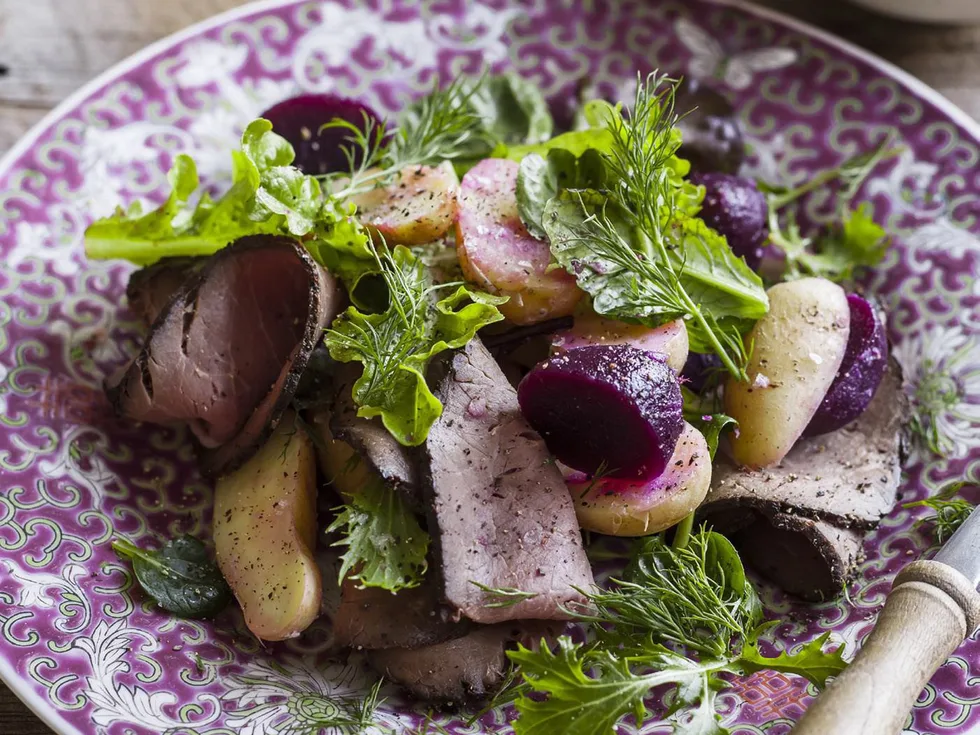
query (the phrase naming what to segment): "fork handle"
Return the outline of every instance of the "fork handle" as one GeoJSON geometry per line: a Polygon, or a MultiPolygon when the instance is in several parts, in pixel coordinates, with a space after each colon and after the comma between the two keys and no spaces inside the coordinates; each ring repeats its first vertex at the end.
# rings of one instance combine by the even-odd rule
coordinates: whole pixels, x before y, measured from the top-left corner
{"type": "Polygon", "coordinates": [[[811,705],[795,729],[792,735],[895,735],[901,731],[920,692],[936,671],[980,623],[980,595],[966,577],[951,567],[935,561],[917,561],[910,564],[898,575],[873,630],[853,661],[811,705]]]}

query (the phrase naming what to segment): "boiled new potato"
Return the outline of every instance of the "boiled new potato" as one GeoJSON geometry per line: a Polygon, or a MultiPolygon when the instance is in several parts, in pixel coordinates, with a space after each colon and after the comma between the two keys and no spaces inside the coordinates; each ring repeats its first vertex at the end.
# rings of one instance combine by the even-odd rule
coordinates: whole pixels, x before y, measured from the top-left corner
{"type": "Polygon", "coordinates": [[[437,166],[413,166],[403,169],[392,183],[353,197],[351,201],[357,206],[359,219],[373,235],[379,235],[390,245],[420,245],[440,239],[449,232],[456,218],[456,195],[460,182],[451,163],[445,162],[437,166]]]}
{"type": "Polygon", "coordinates": [[[219,479],[215,491],[213,532],[218,564],[242,609],[247,627],[261,640],[276,641],[297,636],[313,622],[319,613],[322,587],[320,573],[313,555],[316,532],[316,468],[312,444],[307,434],[296,425],[295,418],[287,414],[262,449],[236,471],[219,479]]]}
{"type": "Polygon", "coordinates": [[[752,469],[775,464],[782,460],[806,428],[834,380],[843,359],[850,329],[850,312],[846,294],[840,286],[821,278],[807,278],[779,284],[768,290],[770,310],[755,326],[746,341],[753,349],[747,371],[748,381],[739,381],[730,376],[725,386],[725,412],[738,421],[738,431],[731,436],[731,451],[736,462],[752,469]]]}
{"type": "Polygon", "coordinates": [[[591,311],[576,316],[572,328],[555,334],[552,340],[553,351],[573,349],[589,345],[627,344],[642,350],[663,356],[668,365],[678,374],[683,369],[689,352],[688,334],[683,319],[678,319],[655,328],[626,323],[600,316],[591,311]]]}
{"type": "Polygon", "coordinates": [[[486,159],[469,170],[462,179],[458,200],[458,219],[456,227],[457,250],[462,270],[467,280],[488,291],[510,297],[509,301],[499,307],[502,314],[512,322],[525,325],[571,314],[582,295],[576,284],[575,278],[560,268],[551,268],[551,252],[547,242],[534,238],[521,223],[516,200],[516,183],[519,163],[502,159],[486,159]]]}
{"type": "Polygon", "coordinates": [[[329,427],[330,412],[318,412],[313,415],[313,427],[318,439],[316,454],[321,471],[328,482],[344,497],[351,497],[355,495],[372,480],[372,475],[376,475],[348,443],[334,437],[329,427]]]}
{"type": "Polygon", "coordinates": [[[712,473],[710,455],[703,434],[686,422],[672,454],[663,473],[651,480],[640,482],[610,478],[590,479],[579,473],[563,468],[580,526],[584,529],[610,535],[635,537],[653,534],[675,525],[698,507],[704,499],[710,486],[712,473]]]}

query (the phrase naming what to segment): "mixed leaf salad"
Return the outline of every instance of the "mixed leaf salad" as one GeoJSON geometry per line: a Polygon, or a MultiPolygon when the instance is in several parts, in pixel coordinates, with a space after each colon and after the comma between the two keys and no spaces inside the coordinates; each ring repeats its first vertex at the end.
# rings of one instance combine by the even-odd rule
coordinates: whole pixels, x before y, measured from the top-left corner
{"type": "MultiPolygon", "coordinates": [[[[363,104],[323,95],[287,100],[247,126],[232,159],[232,183],[220,197],[201,187],[193,159],[179,154],[169,174],[171,195],[154,210],[135,205],[90,225],[86,235],[87,256],[136,263],[127,295],[149,330],[142,351],[106,385],[119,414],[138,421],[187,427],[199,445],[202,470],[215,478],[214,563],[202,542],[181,536],[154,552],[116,541],[146,593],[174,615],[212,618],[235,596],[253,634],[268,641],[300,635],[325,610],[338,648],[364,651],[379,675],[429,700],[514,702],[518,734],[605,734],[626,716],[644,720],[651,691],[672,684],[666,712],[676,733],[723,733],[716,697],[734,678],[766,669],[803,676],[819,687],[846,665],[826,634],[770,656],[762,605],[736,548],[763,574],[796,595],[816,600],[842,591],[856,564],[862,534],[893,506],[900,468],[901,379],[890,373],[884,312],[854,279],[882,259],[890,241],[859,194],[870,172],[896,152],[887,140],[792,189],[736,174],[745,150],[733,115],[706,114],[702,102],[727,105],[717,92],[656,73],[641,77],[625,99],[585,98],[561,125],[534,84],[511,73],[457,79],[419,99],[390,124],[363,104]],[[624,571],[597,585],[587,553],[599,561],[602,536],[635,537],[624,571]],[[797,203],[817,189],[834,194],[839,215],[830,227],[804,227],[796,221],[797,203]],[[339,588],[339,604],[325,605],[326,590],[339,588]]],[[[351,733],[371,721],[361,710],[329,726],[351,733]]],[[[943,505],[943,524],[962,509],[943,505]]]]}

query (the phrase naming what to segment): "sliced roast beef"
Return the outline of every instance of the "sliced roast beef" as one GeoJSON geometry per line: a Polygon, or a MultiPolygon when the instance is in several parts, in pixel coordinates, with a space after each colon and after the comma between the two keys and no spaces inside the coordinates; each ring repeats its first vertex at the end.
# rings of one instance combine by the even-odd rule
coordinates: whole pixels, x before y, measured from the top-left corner
{"type": "Polygon", "coordinates": [[[738,546],[744,561],[786,592],[810,601],[820,601],[835,598],[855,575],[862,556],[864,531],[853,529],[843,529],[825,522],[788,514],[778,513],[769,518],[759,514],[754,522],[733,535],[733,541],[738,546]]]}
{"type": "Polygon", "coordinates": [[[748,563],[784,589],[806,599],[825,599],[838,595],[857,568],[865,531],[875,526],[895,505],[903,457],[902,427],[907,411],[900,368],[893,360],[868,409],[858,420],[838,431],[817,437],[801,439],[779,466],[755,471],[740,469],[722,459],[716,464],[712,489],[698,512],[700,518],[720,531],[731,536],[748,563]]]}
{"type": "Polygon", "coordinates": [[[475,627],[465,636],[418,649],[387,649],[368,652],[368,662],[384,677],[402,686],[418,699],[448,703],[461,703],[485,698],[495,692],[503,682],[509,667],[505,651],[519,640],[529,646],[537,644],[542,637],[549,638],[557,633],[555,626],[536,621],[525,621],[475,627]]]}
{"type": "Polygon", "coordinates": [[[541,439],[520,414],[516,393],[479,339],[474,339],[466,348],[446,356],[430,370],[444,411],[431,429],[423,449],[423,487],[427,495],[430,532],[435,540],[446,599],[461,616],[486,624],[516,619],[563,619],[569,616],[562,608],[583,598],[574,588],[586,589],[594,584],[571,499],[560,472],[541,439]],[[525,599],[506,605],[482,588],[519,590],[527,595],[525,599]]]}
{"type": "Polygon", "coordinates": [[[202,469],[213,474],[229,471],[248,458],[274,428],[292,397],[310,354],[326,326],[341,306],[341,296],[334,278],[316,264],[302,245],[285,237],[258,236],[244,238],[212,256],[196,277],[184,283],[155,320],[142,350],[128,368],[107,381],[106,392],[120,414],[138,421],[165,424],[187,424],[202,445],[202,469]]]}
{"type": "Polygon", "coordinates": [[[151,325],[176,293],[186,282],[194,277],[209,260],[205,257],[171,257],[162,259],[156,263],[133,272],[128,281],[126,293],[130,307],[147,326],[151,325]]]}
{"type": "Polygon", "coordinates": [[[413,508],[421,509],[422,505],[416,458],[388,432],[379,418],[365,418],[357,416],[357,408],[352,397],[352,386],[363,370],[360,364],[350,363],[338,366],[335,378],[336,393],[332,408],[330,428],[333,437],[349,444],[368,466],[372,470],[382,477],[387,484],[406,496],[413,508]]]}
{"type": "Polygon", "coordinates": [[[357,583],[348,579],[342,584],[340,605],[333,617],[332,622],[335,644],[357,649],[412,648],[427,646],[465,635],[473,626],[466,621],[453,622],[450,618],[450,611],[440,600],[440,584],[432,570],[418,588],[400,590],[397,594],[378,588],[358,588],[357,583]]]}
{"type": "Polygon", "coordinates": [[[901,370],[893,360],[868,409],[853,423],[836,432],[815,437],[801,439],[779,465],[755,471],[745,470],[721,459],[715,466],[712,488],[702,509],[704,513],[722,512],[729,507],[753,507],[770,516],[779,511],[827,521],[842,527],[870,529],[894,506],[901,472],[902,428],[907,416],[907,401],[903,392],[901,370]]]}

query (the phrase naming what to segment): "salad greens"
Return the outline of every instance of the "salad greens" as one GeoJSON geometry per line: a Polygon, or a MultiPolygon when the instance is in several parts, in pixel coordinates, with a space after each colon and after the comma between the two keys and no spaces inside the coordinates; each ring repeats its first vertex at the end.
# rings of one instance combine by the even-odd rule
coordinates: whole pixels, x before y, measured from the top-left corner
{"type": "Polygon", "coordinates": [[[117,539],[112,542],[112,548],[120,559],[131,561],[137,581],[147,594],[151,596],[161,608],[181,617],[198,619],[215,617],[231,602],[232,594],[219,569],[211,559],[202,542],[188,535],[183,535],[169,541],[157,551],[142,550],[124,539],[117,539]]]}
{"type": "Polygon", "coordinates": [[[657,326],[674,319],[685,318],[692,351],[716,353],[730,373],[744,379],[747,352],[741,335],[769,309],[761,278],[733,253],[724,238],[696,217],[704,191],[684,179],[690,166],[676,155],[681,143],[674,106],[677,82],[657,73],[640,82],[629,113],[606,104],[592,105],[589,122],[603,125],[609,136],[607,146],[577,157],[567,151],[560,157],[549,151],[549,160],[522,163],[518,187],[524,193],[518,205],[529,231],[546,233],[556,261],[577,278],[579,286],[591,295],[596,312],[621,320],[657,326]]]}
{"type": "Polygon", "coordinates": [[[785,253],[786,261],[785,279],[790,280],[806,276],[823,277],[836,282],[851,280],[857,267],[876,265],[881,261],[890,243],[888,235],[882,227],[874,222],[872,209],[867,203],[854,208],[852,203],[862,185],[878,164],[900,153],[902,149],[891,145],[891,138],[887,135],[874,149],[845,160],[841,165],[815,174],[798,187],[791,189],[766,185],[762,188],[768,193],[770,241],[785,253]],[[803,237],[791,213],[780,220],[779,212],[803,196],[835,181],[840,185],[837,194],[838,224],[816,237],[803,237]]]}
{"type": "Polygon", "coordinates": [[[332,358],[342,362],[359,361],[365,368],[353,387],[353,397],[359,408],[357,415],[367,417],[379,416],[390,433],[402,444],[412,447],[423,443],[431,426],[442,413],[442,405],[428,387],[425,378],[426,367],[433,357],[444,350],[462,347],[471,340],[479,329],[503,318],[496,307],[508,299],[472,290],[461,284],[435,285],[421,260],[407,248],[398,245],[390,255],[380,249],[375,251],[377,264],[388,290],[388,307],[381,313],[363,313],[354,305],[339,316],[325,338],[332,358]],[[439,299],[439,292],[455,289],[439,299]]]}
{"type": "Polygon", "coordinates": [[[561,636],[554,651],[543,642],[535,651],[522,646],[507,655],[519,668],[523,683],[518,685],[516,703],[520,716],[515,725],[516,735],[544,735],[556,732],[585,735],[611,731],[621,718],[632,713],[640,725],[647,713],[643,701],[653,687],[668,684],[675,685],[675,699],[670,715],[675,734],[722,735],[729,732],[720,725],[716,709],[716,695],[729,684],[720,674],[745,675],[766,669],[799,675],[820,686],[845,667],[842,648],[826,651],[827,633],[794,651],[769,658],[759,651],[760,636],[770,626],[762,622],[762,607],[734,548],[723,536],[702,528],[682,550],[669,547],[659,535],[640,541],[622,580],[613,580],[612,588],[587,593],[593,611],[576,615],[590,627],[590,642],[580,644],[561,636]]]}
{"type": "Polygon", "coordinates": [[[431,539],[397,490],[387,486],[379,477],[364,485],[357,494],[347,498],[347,504],[341,507],[335,519],[326,530],[327,535],[338,531],[343,537],[332,545],[347,547],[341,558],[340,582],[349,577],[364,587],[379,587],[393,592],[419,586],[427,569],[427,555],[431,539]]]}
{"type": "Polygon", "coordinates": [[[167,200],[157,209],[144,213],[139,203],[93,223],[85,232],[86,255],[94,259],[123,258],[139,265],[151,264],[163,257],[209,255],[242,236],[262,234],[282,234],[310,241],[309,249],[322,264],[335,269],[342,278],[349,269],[348,260],[370,261],[371,255],[359,226],[353,218],[354,210],[337,199],[324,195],[318,181],[291,165],[294,158],[293,147],[284,139],[272,131],[269,121],[259,119],[249,124],[242,137],[241,148],[232,152],[233,171],[231,188],[222,196],[214,200],[204,191],[192,207],[189,201],[200,185],[194,161],[185,155],[178,155],[168,177],[172,190],[167,200]]]}

